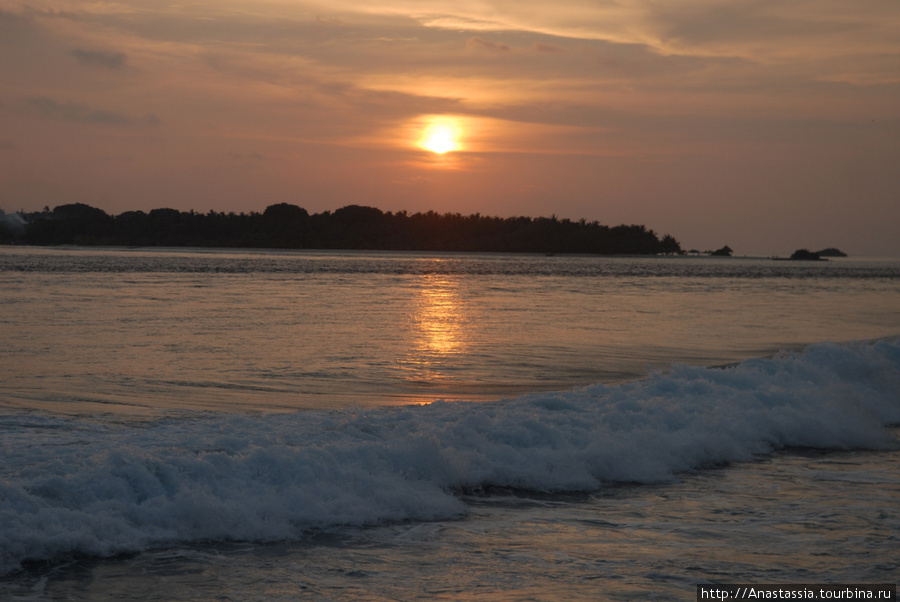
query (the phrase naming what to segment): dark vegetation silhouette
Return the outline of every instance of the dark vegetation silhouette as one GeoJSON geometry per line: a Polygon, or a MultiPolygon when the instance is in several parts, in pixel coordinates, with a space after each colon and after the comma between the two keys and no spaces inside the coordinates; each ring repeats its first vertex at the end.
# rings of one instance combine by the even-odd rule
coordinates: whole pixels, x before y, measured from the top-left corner
{"type": "Polygon", "coordinates": [[[821,254],[817,252],[812,252],[806,249],[797,249],[790,257],[790,259],[795,260],[812,260],[814,261],[822,259],[821,254]]]}
{"type": "Polygon", "coordinates": [[[334,211],[312,214],[298,206],[285,203],[271,205],[262,213],[195,213],[163,208],[150,211],[128,211],[115,217],[81,202],[30,213],[0,214],[0,242],[39,245],[168,246],[311,249],[512,252],[619,254],[682,254],[680,244],[671,234],[660,237],[642,225],[605,226],[595,221],[522,217],[504,218],[429,211],[424,213],[385,212],[373,207],[350,205],[334,211]]]}
{"type": "MultiPolygon", "coordinates": [[[[836,248],[830,247],[820,251],[814,252],[804,248],[794,251],[788,259],[791,260],[814,261],[827,261],[827,257],[848,257],[848,255],[836,248]]],[[[785,258],[775,257],[776,260],[785,260],[785,258]]]]}

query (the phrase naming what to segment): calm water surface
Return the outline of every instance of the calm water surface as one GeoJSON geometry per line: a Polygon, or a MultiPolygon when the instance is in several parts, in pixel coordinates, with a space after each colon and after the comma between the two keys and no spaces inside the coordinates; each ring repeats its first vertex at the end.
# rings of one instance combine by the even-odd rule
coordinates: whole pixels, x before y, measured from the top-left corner
{"type": "Polygon", "coordinates": [[[437,255],[292,252],[169,251],[7,248],[0,250],[4,377],[3,405],[80,412],[151,413],[166,409],[283,410],[426,402],[438,399],[495,399],[524,393],[630,380],[678,362],[706,365],[731,362],[824,341],[844,341],[900,335],[900,262],[847,260],[813,263],[750,259],[553,257],[504,255],[437,255]]]}

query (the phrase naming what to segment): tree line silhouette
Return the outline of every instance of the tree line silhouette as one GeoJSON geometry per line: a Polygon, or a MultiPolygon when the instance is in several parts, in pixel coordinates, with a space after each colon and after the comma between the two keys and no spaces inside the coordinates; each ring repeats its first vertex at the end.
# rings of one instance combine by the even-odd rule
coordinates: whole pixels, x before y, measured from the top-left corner
{"type": "Polygon", "coordinates": [[[610,254],[681,254],[680,244],[670,234],[660,237],[642,225],[605,226],[595,221],[560,219],[556,217],[490,217],[477,214],[384,212],[374,207],[351,205],[336,210],[313,214],[298,206],[286,203],[271,205],[261,213],[184,212],[173,209],[155,209],[148,212],[130,211],[114,216],[81,202],[30,213],[0,214],[0,242],[39,245],[216,247],[309,249],[512,252],[610,254]]]}

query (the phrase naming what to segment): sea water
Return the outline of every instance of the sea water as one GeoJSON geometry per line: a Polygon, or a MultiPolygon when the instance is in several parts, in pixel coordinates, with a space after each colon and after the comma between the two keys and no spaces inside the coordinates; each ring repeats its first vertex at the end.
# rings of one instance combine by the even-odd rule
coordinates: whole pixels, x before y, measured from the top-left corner
{"type": "Polygon", "coordinates": [[[0,575],[0,596],[25,600],[470,599],[694,599],[696,583],[894,583],[900,574],[900,261],[845,259],[814,263],[742,258],[607,258],[562,256],[47,248],[0,248],[0,575]]]}

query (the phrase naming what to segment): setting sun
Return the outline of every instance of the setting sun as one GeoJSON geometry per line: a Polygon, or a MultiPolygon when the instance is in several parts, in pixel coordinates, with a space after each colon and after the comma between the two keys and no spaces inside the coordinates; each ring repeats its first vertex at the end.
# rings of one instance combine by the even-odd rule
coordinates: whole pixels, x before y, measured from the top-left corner
{"type": "Polygon", "coordinates": [[[452,151],[459,150],[461,146],[459,141],[460,135],[460,129],[458,124],[448,119],[441,119],[430,122],[424,130],[417,145],[424,149],[439,154],[443,154],[452,151]]]}

